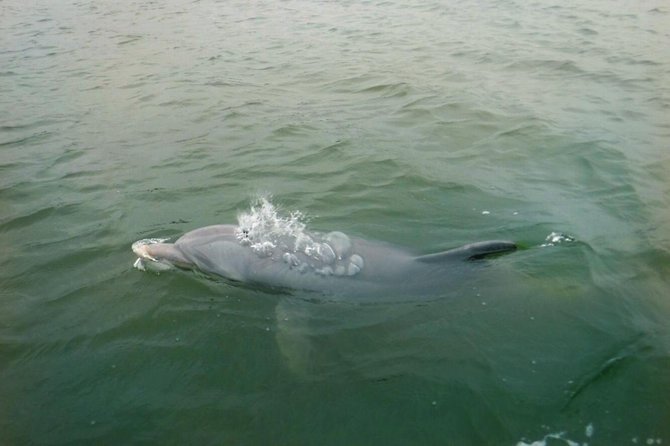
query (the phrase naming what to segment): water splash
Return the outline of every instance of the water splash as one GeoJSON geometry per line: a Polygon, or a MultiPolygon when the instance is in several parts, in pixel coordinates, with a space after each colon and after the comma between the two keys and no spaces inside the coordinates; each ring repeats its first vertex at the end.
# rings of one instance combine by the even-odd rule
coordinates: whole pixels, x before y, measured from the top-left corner
{"type": "Polygon", "coordinates": [[[158,272],[170,269],[173,267],[167,262],[158,261],[146,252],[146,246],[151,244],[162,243],[168,240],[168,238],[148,238],[139,240],[133,243],[131,247],[133,251],[139,256],[134,263],[133,267],[141,271],[148,271],[158,272]]]}
{"type": "Polygon", "coordinates": [[[553,246],[564,243],[574,242],[576,239],[572,236],[564,233],[556,232],[551,232],[546,238],[544,243],[539,246],[544,247],[553,246]]]}
{"type": "Polygon", "coordinates": [[[321,275],[352,276],[357,274],[363,269],[364,261],[360,255],[353,253],[351,240],[345,233],[335,231],[324,235],[314,232],[308,232],[304,214],[299,211],[292,211],[287,216],[281,215],[268,197],[259,197],[250,207],[249,211],[238,214],[238,225],[236,236],[242,246],[248,246],[260,257],[271,257],[282,260],[291,267],[303,272],[310,270],[321,275]]]}
{"type": "Polygon", "coordinates": [[[313,246],[314,242],[311,236],[306,233],[306,225],[303,214],[299,211],[290,212],[287,217],[281,216],[268,197],[259,197],[250,207],[249,211],[238,214],[238,225],[236,236],[242,245],[248,246],[260,256],[271,256],[276,248],[295,252],[313,246]]]}

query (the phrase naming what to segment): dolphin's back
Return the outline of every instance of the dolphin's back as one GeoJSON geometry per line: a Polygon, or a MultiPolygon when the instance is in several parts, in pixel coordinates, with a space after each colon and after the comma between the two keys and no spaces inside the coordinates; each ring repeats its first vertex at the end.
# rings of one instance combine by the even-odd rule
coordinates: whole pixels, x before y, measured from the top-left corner
{"type": "Polygon", "coordinates": [[[436,263],[448,261],[469,261],[482,259],[486,257],[508,253],[517,249],[516,244],[510,241],[495,240],[491,241],[483,241],[465,245],[458,248],[417,257],[416,260],[425,263],[436,263]]]}
{"type": "Polygon", "coordinates": [[[301,250],[280,245],[267,252],[258,252],[237,239],[236,227],[229,225],[216,225],[194,230],[183,235],[174,244],[143,240],[133,244],[133,251],[148,265],[171,265],[186,269],[195,269],[234,281],[288,289],[298,289],[350,296],[370,296],[390,298],[440,293],[452,289],[472,272],[477,270],[469,261],[514,251],[517,245],[508,241],[487,241],[465,245],[459,248],[417,257],[410,251],[386,243],[350,237],[338,232],[321,235],[313,235],[314,245],[311,250],[301,250]]]}

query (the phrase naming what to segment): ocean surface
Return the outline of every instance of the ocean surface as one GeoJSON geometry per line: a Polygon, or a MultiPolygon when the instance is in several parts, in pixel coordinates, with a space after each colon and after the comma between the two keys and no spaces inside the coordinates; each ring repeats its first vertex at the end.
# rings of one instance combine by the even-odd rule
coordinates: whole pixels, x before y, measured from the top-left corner
{"type": "Polygon", "coordinates": [[[0,445],[156,444],[279,445],[670,445],[670,6],[666,0],[558,0],[185,1],[1,0],[0,5],[0,445]],[[131,243],[142,238],[173,238],[201,226],[235,222],[262,196],[282,216],[298,211],[310,231],[333,231],[388,242],[423,255],[486,239],[510,239],[522,249],[489,261],[491,274],[461,281],[432,299],[409,295],[402,302],[345,302],[317,294],[246,286],[184,272],[150,273],[135,269],[131,243]]]}

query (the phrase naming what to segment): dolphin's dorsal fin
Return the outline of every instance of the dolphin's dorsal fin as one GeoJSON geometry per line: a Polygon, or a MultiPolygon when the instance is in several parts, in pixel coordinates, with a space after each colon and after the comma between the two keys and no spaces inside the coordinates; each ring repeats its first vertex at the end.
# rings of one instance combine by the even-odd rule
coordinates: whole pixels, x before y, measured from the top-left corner
{"type": "Polygon", "coordinates": [[[511,252],[517,249],[516,244],[510,241],[493,240],[495,241],[484,241],[465,245],[461,247],[437,253],[417,257],[416,260],[427,263],[435,263],[444,261],[455,260],[469,261],[482,259],[488,256],[511,252]]]}

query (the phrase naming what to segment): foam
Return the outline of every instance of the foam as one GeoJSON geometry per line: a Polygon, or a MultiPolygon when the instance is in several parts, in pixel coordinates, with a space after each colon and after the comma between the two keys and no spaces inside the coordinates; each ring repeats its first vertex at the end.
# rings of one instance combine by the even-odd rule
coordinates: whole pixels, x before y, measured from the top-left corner
{"type": "Polygon", "coordinates": [[[550,433],[546,435],[541,439],[526,443],[525,439],[521,441],[517,442],[516,446],[585,446],[589,446],[588,441],[592,439],[595,431],[593,423],[590,423],[585,426],[584,433],[587,441],[581,442],[567,438],[565,432],[550,433]]]}
{"type": "Polygon", "coordinates": [[[541,440],[537,440],[530,443],[527,443],[523,441],[519,441],[515,446],[546,446],[550,445],[555,446],[561,445],[562,446],[587,446],[587,443],[581,444],[575,441],[565,438],[565,433],[561,432],[557,433],[546,434],[541,440]]]}

